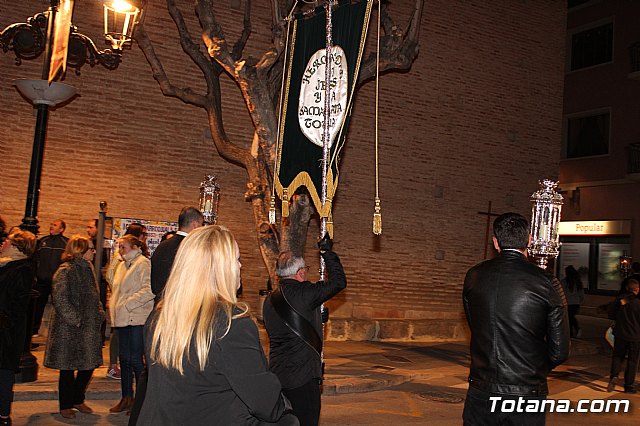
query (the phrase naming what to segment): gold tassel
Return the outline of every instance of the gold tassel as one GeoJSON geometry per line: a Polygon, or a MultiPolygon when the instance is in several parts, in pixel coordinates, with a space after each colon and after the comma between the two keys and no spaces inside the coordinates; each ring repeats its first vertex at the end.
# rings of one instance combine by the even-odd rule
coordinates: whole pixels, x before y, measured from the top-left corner
{"type": "Polygon", "coordinates": [[[377,196],[375,202],[375,206],[373,218],[373,233],[376,235],[381,235],[382,233],[382,225],[380,200],[377,196]]]}
{"type": "Polygon", "coordinates": [[[334,230],[332,214],[330,212],[326,222],[326,230],[329,234],[329,236],[332,240],[334,236],[334,230]]]}
{"type": "Polygon", "coordinates": [[[282,204],[282,217],[289,217],[289,203],[288,192],[286,188],[283,189],[282,204]]]}
{"type": "Polygon", "coordinates": [[[276,221],[275,199],[275,196],[276,195],[272,194],[268,216],[269,224],[274,225],[276,221]]]}

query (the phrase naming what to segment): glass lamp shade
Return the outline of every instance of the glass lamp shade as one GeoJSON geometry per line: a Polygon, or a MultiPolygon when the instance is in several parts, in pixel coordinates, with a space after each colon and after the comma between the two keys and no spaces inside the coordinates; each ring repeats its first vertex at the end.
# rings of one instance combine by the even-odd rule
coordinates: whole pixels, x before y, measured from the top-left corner
{"type": "Polygon", "coordinates": [[[68,100],[76,94],[76,89],[72,86],[62,83],[52,82],[50,86],[47,80],[40,80],[18,79],[14,83],[18,90],[34,104],[36,105],[43,104],[53,107],[68,100]]]}
{"type": "Polygon", "coordinates": [[[125,46],[130,47],[131,43],[131,39],[135,27],[140,21],[142,14],[144,4],[144,0],[105,0],[103,4],[104,8],[104,27],[105,39],[111,46],[115,50],[122,50],[125,46]]]}
{"type": "Polygon", "coordinates": [[[539,181],[540,189],[532,194],[531,198],[532,208],[532,213],[530,233],[532,241],[529,252],[535,259],[537,264],[542,268],[546,268],[548,259],[558,257],[560,244],[558,230],[558,224],[560,221],[563,198],[555,189],[559,183],[547,179],[539,181]]]}

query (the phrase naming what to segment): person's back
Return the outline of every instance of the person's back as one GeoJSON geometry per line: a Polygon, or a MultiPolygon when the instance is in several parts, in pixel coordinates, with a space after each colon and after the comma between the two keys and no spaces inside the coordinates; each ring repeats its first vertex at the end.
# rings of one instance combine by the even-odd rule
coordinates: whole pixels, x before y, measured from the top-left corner
{"type": "Polygon", "coordinates": [[[545,412],[515,412],[502,409],[502,404],[496,409],[496,402],[504,400],[513,403],[521,397],[540,400],[548,394],[547,375],[555,367],[567,359],[569,351],[569,330],[564,295],[560,282],[526,260],[527,247],[531,242],[528,221],[521,215],[514,213],[506,213],[495,218],[493,243],[499,255],[494,259],[480,263],[469,270],[465,278],[463,293],[463,302],[467,321],[471,331],[469,387],[463,412],[464,426],[516,424],[545,425],[545,412]]]}
{"type": "Polygon", "coordinates": [[[510,394],[547,394],[546,379],[548,371],[564,360],[561,351],[548,353],[547,336],[548,313],[553,307],[553,300],[561,306],[562,300],[558,298],[559,291],[551,277],[547,276],[540,268],[528,262],[522,254],[512,251],[503,251],[497,258],[481,263],[469,271],[465,280],[464,299],[472,335],[471,346],[472,363],[469,380],[490,391],[503,391],[510,394]]]}
{"type": "Polygon", "coordinates": [[[615,314],[615,319],[614,334],[616,338],[620,338],[630,342],[640,342],[640,300],[636,294],[632,292],[629,292],[617,298],[616,301],[617,308],[615,314]]]}

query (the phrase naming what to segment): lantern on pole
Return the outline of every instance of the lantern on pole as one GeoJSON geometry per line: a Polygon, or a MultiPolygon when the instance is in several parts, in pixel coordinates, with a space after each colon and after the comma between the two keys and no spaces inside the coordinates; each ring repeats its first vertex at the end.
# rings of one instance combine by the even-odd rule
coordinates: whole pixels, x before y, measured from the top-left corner
{"type": "Polygon", "coordinates": [[[627,255],[627,251],[623,251],[623,255],[619,257],[619,264],[620,274],[625,278],[629,276],[630,268],[631,270],[632,257],[627,255]]]}
{"type": "Polygon", "coordinates": [[[215,224],[217,219],[218,204],[220,192],[220,188],[215,175],[205,175],[204,179],[201,184],[200,190],[199,209],[202,213],[205,221],[208,224],[215,224]]]}
{"type": "Polygon", "coordinates": [[[532,207],[532,213],[530,233],[532,241],[529,250],[529,254],[533,256],[539,267],[546,269],[548,260],[558,256],[560,244],[558,230],[558,224],[560,221],[563,198],[555,189],[558,183],[547,179],[539,181],[540,189],[534,192],[531,197],[532,207]]]}

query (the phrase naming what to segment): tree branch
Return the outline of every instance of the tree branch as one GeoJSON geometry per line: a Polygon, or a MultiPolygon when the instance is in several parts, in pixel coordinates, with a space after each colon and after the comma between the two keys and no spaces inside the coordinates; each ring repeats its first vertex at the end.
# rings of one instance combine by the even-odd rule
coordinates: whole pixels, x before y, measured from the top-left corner
{"type": "Polygon", "coordinates": [[[218,23],[213,12],[213,7],[212,0],[197,0],[196,5],[196,10],[201,26],[204,31],[202,37],[207,47],[209,56],[219,63],[222,67],[231,77],[235,79],[235,74],[236,62],[229,51],[225,36],[221,27],[218,23]]]}
{"type": "Polygon", "coordinates": [[[154,79],[158,82],[162,93],[166,96],[173,97],[181,100],[182,102],[200,107],[205,108],[210,101],[208,97],[196,93],[190,88],[183,88],[173,85],[170,81],[161,63],[145,30],[143,25],[139,25],[136,30],[136,34],[135,38],[137,43],[151,67],[154,79]]]}
{"type": "MultiPolygon", "coordinates": [[[[407,31],[403,34],[393,22],[385,5],[382,9],[381,20],[384,24],[385,35],[380,38],[380,61],[379,68],[381,73],[392,70],[409,70],[419,51],[418,47],[420,26],[424,0],[415,0],[414,10],[410,19],[407,31]]],[[[376,55],[374,51],[363,62],[361,66],[357,85],[361,85],[366,81],[374,77],[376,73],[376,55]]]]}
{"type": "Polygon", "coordinates": [[[240,37],[234,45],[231,55],[234,61],[238,61],[242,56],[243,51],[250,36],[252,31],[251,18],[251,0],[245,0],[245,6],[243,22],[243,29],[240,37]]]}

